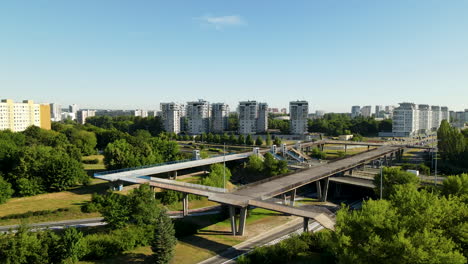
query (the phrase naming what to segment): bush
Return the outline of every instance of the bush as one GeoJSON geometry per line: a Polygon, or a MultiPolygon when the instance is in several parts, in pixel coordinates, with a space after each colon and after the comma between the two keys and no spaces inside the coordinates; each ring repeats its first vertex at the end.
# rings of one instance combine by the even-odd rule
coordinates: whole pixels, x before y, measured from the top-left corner
{"type": "Polygon", "coordinates": [[[99,159],[95,158],[97,159],[86,159],[82,161],[84,164],[97,164],[99,163],[99,159]]]}

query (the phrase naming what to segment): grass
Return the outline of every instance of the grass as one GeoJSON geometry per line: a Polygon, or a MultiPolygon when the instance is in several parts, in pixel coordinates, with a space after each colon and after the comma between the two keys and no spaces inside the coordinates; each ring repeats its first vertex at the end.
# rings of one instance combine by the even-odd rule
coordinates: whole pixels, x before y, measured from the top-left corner
{"type": "MultiPolygon", "coordinates": [[[[96,217],[101,216],[97,213],[90,214],[81,212],[80,207],[83,203],[91,200],[92,193],[102,193],[106,191],[108,186],[104,180],[93,179],[90,186],[80,186],[67,191],[43,194],[29,197],[12,198],[5,203],[0,205],[0,217],[12,214],[21,214],[30,211],[53,210],[61,208],[68,208],[69,211],[40,216],[33,216],[26,219],[25,220],[30,223],[56,221],[70,219],[75,219],[96,217]]],[[[23,220],[19,219],[11,219],[9,220],[0,220],[0,225],[7,225],[20,224],[23,220]]]]}
{"type": "Polygon", "coordinates": [[[103,161],[104,157],[103,155],[89,155],[91,156],[86,156],[82,157],[82,160],[92,160],[97,159],[100,161],[96,164],[83,164],[85,170],[93,170],[91,171],[100,170],[105,170],[105,166],[103,161]]]}
{"type": "MultiPolygon", "coordinates": [[[[251,210],[250,215],[247,219],[247,226],[246,235],[242,237],[234,236],[230,235],[230,223],[228,219],[221,222],[215,223],[199,230],[198,234],[193,235],[181,238],[176,245],[174,257],[171,262],[173,264],[193,264],[209,258],[231,247],[257,235],[271,229],[276,226],[283,224],[293,219],[291,216],[284,216],[278,213],[263,209],[258,208],[251,210]]],[[[142,247],[126,252],[122,255],[103,260],[91,261],[81,261],[80,264],[96,264],[119,263],[152,263],[152,252],[150,246],[142,247]]],[[[201,217],[202,221],[210,220],[210,217],[201,217]]],[[[211,221],[216,218],[211,217],[211,221]]]]}

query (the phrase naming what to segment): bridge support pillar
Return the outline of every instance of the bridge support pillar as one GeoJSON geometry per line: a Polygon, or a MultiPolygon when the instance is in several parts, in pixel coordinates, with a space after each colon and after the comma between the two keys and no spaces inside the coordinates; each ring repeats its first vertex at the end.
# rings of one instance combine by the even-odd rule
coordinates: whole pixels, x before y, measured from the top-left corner
{"type": "Polygon", "coordinates": [[[237,228],[235,216],[236,216],[235,211],[235,207],[231,205],[229,207],[230,220],[231,226],[231,231],[233,236],[235,236],[237,233],[237,228]]]}
{"type": "Polygon", "coordinates": [[[346,155],[347,151],[347,144],[345,144],[344,147],[344,152],[346,155]]]}
{"type": "Polygon", "coordinates": [[[323,151],[324,151],[324,144],[321,144],[320,146],[320,150],[323,151]]]}
{"type": "Polygon", "coordinates": [[[184,193],[183,202],[183,216],[187,216],[189,211],[189,205],[188,194],[186,193],[184,193]]]}
{"type": "Polygon", "coordinates": [[[323,193],[322,201],[325,202],[327,201],[328,190],[329,186],[329,178],[328,176],[325,180],[325,184],[324,188],[323,193]]]}
{"type": "Polygon", "coordinates": [[[370,145],[367,146],[367,151],[371,150],[370,149],[370,145]]]}
{"type": "Polygon", "coordinates": [[[239,225],[237,233],[237,235],[242,236],[244,235],[246,221],[247,213],[248,206],[240,209],[239,225]]]}
{"type": "Polygon", "coordinates": [[[388,167],[388,162],[387,155],[384,156],[384,161],[383,161],[386,167],[387,165],[388,167]]]}
{"type": "Polygon", "coordinates": [[[304,217],[303,220],[303,231],[305,232],[309,232],[309,219],[308,217],[304,217]]]}
{"type": "Polygon", "coordinates": [[[296,190],[298,189],[293,189],[292,191],[291,189],[290,202],[290,206],[294,206],[295,202],[296,194],[296,190]]]}
{"type": "Polygon", "coordinates": [[[173,171],[172,176],[173,179],[176,180],[177,180],[178,172],[177,171],[173,171]]]}
{"type": "Polygon", "coordinates": [[[319,200],[322,200],[322,192],[320,180],[317,180],[316,182],[317,196],[319,200]]]}
{"type": "Polygon", "coordinates": [[[285,205],[287,204],[287,198],[286,193],[283,193],[282,196],[282,204],[285,205]]]}

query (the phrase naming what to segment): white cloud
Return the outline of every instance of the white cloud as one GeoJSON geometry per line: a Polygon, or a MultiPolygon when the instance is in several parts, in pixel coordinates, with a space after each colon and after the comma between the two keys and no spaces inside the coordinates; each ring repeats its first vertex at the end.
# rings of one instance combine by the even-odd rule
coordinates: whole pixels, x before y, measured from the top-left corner
{"type": "Polygon", "coordinates": [[[246,21],[241,17],[237,15],[221,16],[216,16],[207,15],[197,18],[204,23],[213,26],[217,29],[219,30],[225,27],[230,26],[239,26],[246,25],[246,21]]]}

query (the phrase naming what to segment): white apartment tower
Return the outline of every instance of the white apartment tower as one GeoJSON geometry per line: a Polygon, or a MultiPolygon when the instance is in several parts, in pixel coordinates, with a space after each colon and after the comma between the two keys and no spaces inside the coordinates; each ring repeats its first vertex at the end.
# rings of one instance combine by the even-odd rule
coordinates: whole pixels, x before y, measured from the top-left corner
{"type": "Polygon", "coordinates": [[[239,134],[246,134],[263,133],[267,131],[268,127],[268,105],[265,103],[259,103],[255,101],[243,101],[239,103],[239,108],[238,106],[239,116],[239,134]]]}
{"type": "Polygon", "coordinates": [[[393,129],[394,136],[398,136],[402,137],[414,135],[419,129],[418,108],[414,103],[399,103],[400,106],[394,109],[393,122],[393,129]]]}
{"type": "Polygon", "coordinates": [[[384,116],[384,113],[385,111],[382,105],[376,105],[375,108],[375,116],[376,118],[380,118],[384,116]]]}
{"type": "Polygon", "coordinates": [[[258,106],[258,110],[257,129],[256,133],[266,133],[268,129],[268,104],[266,103],[259,103],[258,106]]]}
{"type": "Polygon", "coordinates": [[[440,106],[431,106],[431,112],[432,118],[431,122],[432,124],[432,128],[439,127],[441,122],[442,121],[441,116],[440,106]]]}
{"type": "Polygon", "coordinates": [[[50,109],[51,121],[53,121],[58,122],[62,120],[62,112],[61,105],[60,105],[56,103],[51,103],[50,105],[50,109]]]}
{"type": "Polygon", "coordinates": [[[361,115],[364,117],[371,117],[372,111],[372,106],[363,106],[361,109],[361,115]]]}
{"type": "Polygon", "coordinates": [[[354,118],[360,115],[361,115],[361,110],[360,106],[352,106],[351,111],[351,117],[354,118]]]}
{"type": "Polygon", "coordinates": [[[188,127],[187,131],[191,134],[197,134],[208,133],[210,130],[210,104],[204,100],[200,99],[197,101],[187,103],[186,111],[187,123],[188,127]]]}
{"type": "Polygon", "coordinates": [[[181,122],[183,114],[183,105],[178,104],[173,102],[169,103],[162,103],[160,104],[161,110],[161,116],[163,124],[164,130],[167,132],[179,134],[181,131],[181,122]]]}
{"type": "MultiPolygon", "coordinates": [[[[448,107],[446,107],[442,106],[441,109],[441,121],[444,120],[450,121],[449,116],[449,111],[448,107]]],[[[438,125],[437,128],[439,127],[438,125]]]]}
{"type": "Polygon", "coordinates": [[[424,133],[427,132],[431,131],[432,127],[432,113],[431,108],[429,105],[423,104],[419,104],[421,105],[418,105],[419,128],[420,132],[424,133]]]}
{"type": "Polygon", "coordinates": [[[223,103],[215,103],[211,105],[211,116],[212,132],[217,133],[221,133],[228,129],[229,106],[227,104],[223,103]]]}
{"type": "Polygon", "coordinates": [[[81,124],[85,124],[88,117],[92,117],[95,116],[96,112],[95,110],[78,110],[76,114],[76,118],[77,122],[81,124]]]}
{"type": "Polygon", "coordinates": [[[291,134],[296,134],[301,135],[307,133],[308,129],[308,115],[309,111],[308,102],[306,101],[291,101],[290,104],[290,130],[291,134]]]}

